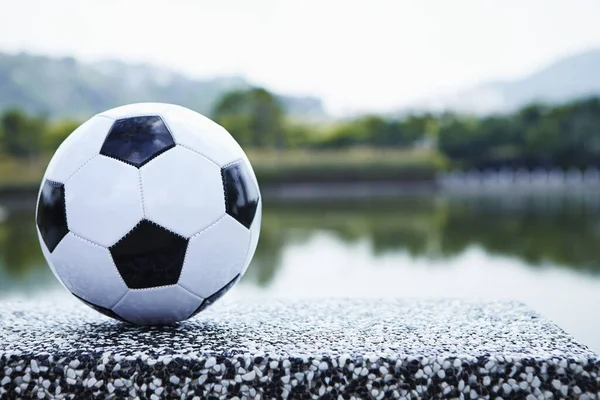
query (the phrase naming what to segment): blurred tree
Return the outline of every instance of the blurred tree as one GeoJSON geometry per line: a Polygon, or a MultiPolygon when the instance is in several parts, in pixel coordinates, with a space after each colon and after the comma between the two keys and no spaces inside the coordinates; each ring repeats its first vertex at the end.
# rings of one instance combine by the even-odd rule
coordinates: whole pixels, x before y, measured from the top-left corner
{"type": "Polygon", "coordinates": [[[352,120],[351,122],[344,122],[331,125],[324,133],[320,141],[320,147],[329,148],[339,148],[356,146],[361,145],[365,145],[367,141],[367,133],[362,126],[352,120]]]}
{"type": "Polygon", "coordinates": [[[274,147],[280,149],[285,145],[284,111],[276,98],[269,92],[261,88],[253,88],[246,90],[238,90],[227,93],[216,103],[213,112],[213,118],[222,125],[243,145],[257,147],[274,147]]]}
{"type": "Polygon", "coordinates": [[[450,158],[465,168],[482,168],[507,166],[515,168],[522,167],[530,168],[558,166],[564,168],[577,167],[600,166],[600,99],[593,98],[576,101],[565,105],[551,107],[534,104],[525,107],[512,114],[490,116],[482,118],[470,118],[455,116],[447,116],[441,119],[439,138],[439,149],[450,158]]]}
{"type": "Polygon", "coordinates": [[[30,158],[38,154],[41,148],[41,141],[47,119],[40,117],[31,117],[16,109],[11,109],[4,112],[0,119],[0,129],[2,134],[0,137],[3,150],[10,155],[19,158],[30,158]]]}
{"type": "Polygon", "coordinates": [[[557,148],[554,157],[556,164],[565,167],[584,167],[590,165],[598,165],[600,161],[600,99],[593,98],[588,100],[577,102],[554,108],[549,114],[548,118],[551,118],[560,131],[561,146],[557,148]]]}
{"type": "Polygon", "coordinates": [[[438,135],[440,119],[432,114],[427,113],[422,115],[410,115],[402,121],[402,130],[404,138],[404,143],[413,143],[421,139],[427,138],[436,140],[438,135]]]}
{"type": "Polygon", "coordinates": [[[472,159],[477,156],[477,148],[482,146],[482,139],[479,130],[479,121],[473,118],[467,118],[450,115],[445,118],[443,123],[440,127],[438,142],[439,149],[445,154],[452,159],[461,162],[472,159]]]}
{"type": "Polygon", "coordinates": [[[285,148],[303,148],[314,147],[314,143],[316,142],[315,138],[320,132],[320,127],[295,121],[286,121],[283,128],[285,148]]]}
{"type": "Polygon", "coordinates": [[[386,119],[377,115],[366,115],[358,118],[331,126],[321,142],[323,146],[332,148],[354,146],[366,146],[378,148],[399,147],[408,147],[413,146],[418,139],[423,137],[424,132],[419,130],[416,134],[416,130],[406,129],[403,121],[392,119],[386,119]]]}
{"type": "Polygon", "coordinates": [[[376,147],[380,147],[393,144],[400,139],[399,132],[395,132],[391,129],[391,124],[382,117],[374,115],[368,115],[355,120],[354,123],[360,132],[360,136],[362,139],[362,144],[376,147]]]}
{"type": "MultiPolygon", "coordinates": [[[[374,115],[366,115],[325,124],[312,124],[302,121],[287,119],[276,97],[260,87],[229,92],[220,99],[214,107],[213,118],[225,127],[244,146],[259,148],[347,149],[353,147],[362,147],[374,149],[424,147],[436,149],[455,166],[463,168],[534,168],[539,167],[586,168],[590,166],[600,167],[600,98],[584,99],[557,106],[532,104],[514,112],[482,117],[459,115],[451,113],[409,115],[401,119],[374,115]]],[[[80,123],[74,120],[48,121],[45,117],[28,115],[17,109],[9,109],[0,114],[0,152],[11,157],[32,160],[42,152],[51,153],[80,123]]]]}

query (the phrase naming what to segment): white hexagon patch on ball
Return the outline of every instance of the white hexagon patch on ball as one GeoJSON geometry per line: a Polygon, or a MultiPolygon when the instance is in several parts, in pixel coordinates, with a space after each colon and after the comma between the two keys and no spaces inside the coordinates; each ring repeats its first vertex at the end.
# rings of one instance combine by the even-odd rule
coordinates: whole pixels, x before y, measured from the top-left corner
{"type": "Polygon", "coordinates": [[[36,224],[44,256],[59,281],[74,295],[91,307],[108,316],[130,323],[142,325],[175,323],[194,316],[225,294],[244,274],[256,249],[260,230],[262,203],[257,180],[244,151],[224,128],[204,116],[180,106],[160,103],[139,103],[116,108],[94,116],[79,127],[61,144],[49,164],[41,184],[36,213],[36,224]]]}

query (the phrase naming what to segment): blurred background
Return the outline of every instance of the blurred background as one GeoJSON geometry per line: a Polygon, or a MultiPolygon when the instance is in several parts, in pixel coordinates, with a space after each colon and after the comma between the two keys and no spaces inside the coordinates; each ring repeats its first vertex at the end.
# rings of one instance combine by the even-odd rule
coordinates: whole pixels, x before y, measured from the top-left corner
{"type": "Polygon", "coordinates": [[[596,0],[557,1],[531,0],[386,1],[178,0],[166,2],[126,1],[25,0],[5,3],[0,30],[0,298],[66,296],[50,271],[39,249],[34,222],[34,207],[41,176],[56,147],[77,125],[99,111],[136,101],[163,101],[187,106],[208,116],[225,126],[246,150],[258,176],[265,202],[261,239],[252,265],[243,279],[225,298],[230,300],[245,297],[460,297],[520,300],[544,315],[600,353],[600,33],[597,22],[600,5],[596,0]]]}

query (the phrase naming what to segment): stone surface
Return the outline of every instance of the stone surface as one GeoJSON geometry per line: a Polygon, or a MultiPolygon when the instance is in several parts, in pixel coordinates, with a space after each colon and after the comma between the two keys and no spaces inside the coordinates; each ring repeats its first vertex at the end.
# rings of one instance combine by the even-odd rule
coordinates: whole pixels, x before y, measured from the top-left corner
{"type": "Polygon", "coordinates": [[[194,319],[168,327],[133,327],[109,320],[75,301],[59,303],[12,302],[0,304],[0,397],[73,398],[101,397],[184,398],[216,396],[222,398],[420,398],[599,398],[600,385],[598,356],[550,322],[519,303],[452,300],[321,300],[317,301],[217,303],[194,319]]]}

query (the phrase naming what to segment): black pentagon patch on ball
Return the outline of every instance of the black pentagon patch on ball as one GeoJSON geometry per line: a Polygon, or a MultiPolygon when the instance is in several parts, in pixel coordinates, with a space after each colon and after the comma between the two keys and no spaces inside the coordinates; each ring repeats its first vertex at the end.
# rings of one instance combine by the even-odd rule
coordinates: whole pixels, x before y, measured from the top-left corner
{"type": "Polygon", "coordinates": [[[203,301],[197,309],[191,314],[189,318],[193,317],[211,305],[225,295],[237,282],[242,277],[238,274],[228,283],[222,288],[212,295],[205,299],[203,301]]]}
{"type": "Polygon", "coordinates": [[[241,160],[223,167],[221,171],[225,193],[225,200],[226,212],[247,228],[250,228],[255,216],[259,200],[259,191],[253,179],[248,166],[245,161],[241,160]]]}
{"type": "Polygon", "coordinates": [[[131,323],[120,316],[113,311],[107,308],[103,307],[97,305],[87,301],[80,297],[72,293],[73,295],[84,303],[91,308],[102,314],[112,318],[126,323],[131,324],[131,323]]]}
{"type": "Polygon", "coordinates": [[[142,289],[176,284],[180,276],[188,243],[187,239],[147,220],[143,220],[121,240],[109,248],[115,264],[127,286],[132,289],[142,289]]]}
{"type": "Polygon", "coordinates": [[[65,193],[65,189],[63,184],[57,182],[46,180],[43,185],[38,203],[36,222],[40,232],[41,236],[49,251],[52,252],[63,238],[68,234],[68,230],[66,214],[65,193]]]}
{"type": "Polygon", "coordinates": [[[163,120],[158,116],[141,116],[116,120],[108,134],[101,149],[100,154],[119,160],[139,168],[152,159],[162,153],[175,146],[174,140],[163,120]]]}

